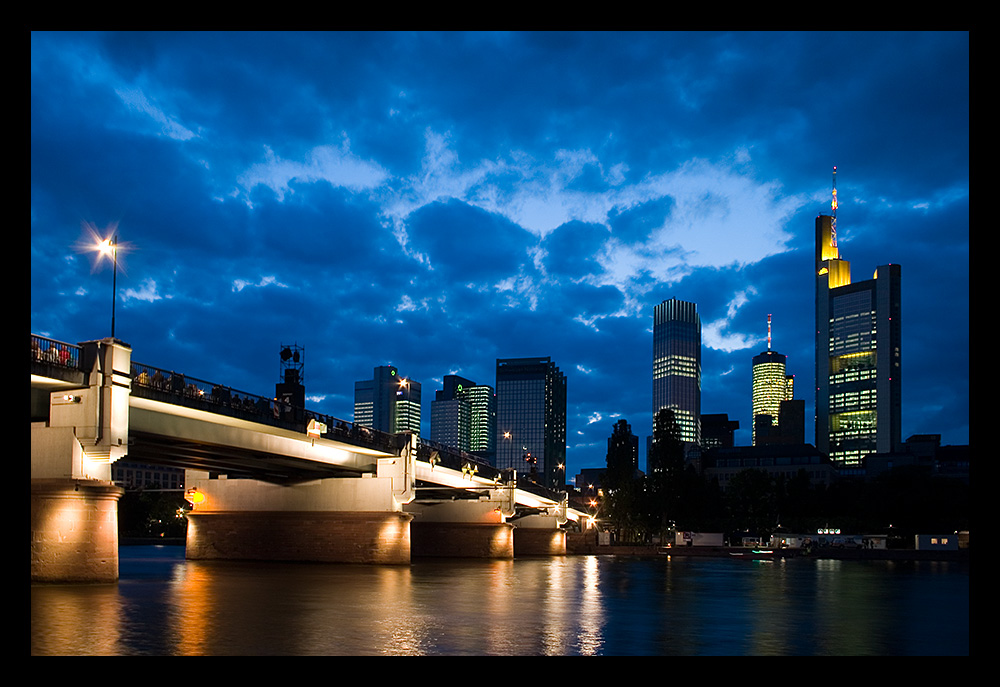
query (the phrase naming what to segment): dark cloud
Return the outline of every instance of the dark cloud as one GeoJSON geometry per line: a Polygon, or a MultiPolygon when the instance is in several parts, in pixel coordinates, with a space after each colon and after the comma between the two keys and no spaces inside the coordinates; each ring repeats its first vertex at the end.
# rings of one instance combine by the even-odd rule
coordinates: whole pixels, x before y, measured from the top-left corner
{"type": "Polygon", "coordinates": [[[611,237],[606,227],[578,221],[573,221],[562,225],[546,236],[542,245],[545,251],[544,263],[546,271],[556,279],[580,279],[594,275],[598,275],[603,271],[598,261],[605,243],[611,237]]]}
{"type": "Polygon", "coordinates": [[[489,285],[499,281],[530,263],[529,249],[537,244],[537,239],[523,228],[501,217],[452,199],[435,202],[421,209],[407,219],[408,235],[414,250],[429,256],[430,267],[451,285],[472,283],[489,285]]]}

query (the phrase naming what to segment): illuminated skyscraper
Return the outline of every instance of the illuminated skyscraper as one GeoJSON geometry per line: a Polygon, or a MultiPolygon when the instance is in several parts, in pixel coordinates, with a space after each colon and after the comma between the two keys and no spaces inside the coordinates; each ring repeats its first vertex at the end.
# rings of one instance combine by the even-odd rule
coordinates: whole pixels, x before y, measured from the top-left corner
{"type": "Polygon", "coordinates": [[[387,433],[412,432],[419,435],[421,419],[421,383],[402,377],[394,366],[382,366],[374,368],[372,380],[359,381],[355,383],[354,423],[387,433]]]}
{"type": "Polygon", "coordinates": [[[567,385],[565,376],[549,357],[535,358],[497,359],[496,369],[497,424],[496,429],[496,467],[503,469],[516,469],[519,474],[535,474],[535,481],[551,488],[562,488],[565,483],[567,385]]]}
{"type": "Polygon", "coordinates": [[[771,320],[768,314],[768,346],[766,350],[753,358],[752,377],[752,407],[754,421],[752,431],[752,444],[757,445],[757,428],[759,422],[769,422],[773,427],[778,425],[781,402],[792,399],[794,377],[786,374],[786,356],[771,350],[771,320]],[[760,416],[768,416],[759,420],[760,416]]]}
{"type": "Polygon", "coordinates": [[[495,464],[496,456],[495,446],[497,413],[496,393],[492,386],[476,384],[465,389],[462,397],[470,404],[470,420],[469,451],[487,459],[491,464],[495,464]]]}
{"type": "Polygon", "coordinates": [[[419,436],[421,431],[421,383],[406,378],[402,378],[395,392],[396,396],[395,410],[396,414],[394,433],[410,432],[419,436]]]}
{"type": "Polygon", "coordinates": [[[654,308],[653,375],[653,415],[663,408],[672,408],[680,428],[682,441],[694,444],[700,444],[701,370],[701,324],[696,304],[670,298],[654,308]]]}
{"type": "Polygon", "coordinates": [[[815,221],[816,305],[816,446],[840,467],[858,466],[867,454],[897,451],[901,438],[901,268],[893,264],[878,266],[872,279],[860,282],[851,282],[850,263],[840,257],[836,229],[836,179],[834,170],[833,214],[818,216],[815,221]]]}
{"type": "Polygon", "coordinates": [[[431,404],[431,440],[449,446],[477,454],[492,463],[495,459],[496,397],[494,389],[487,385],[482,385],[455,375],[445,375],[443,382],[444,389],[436,391],[436,398],[431,404]]]}

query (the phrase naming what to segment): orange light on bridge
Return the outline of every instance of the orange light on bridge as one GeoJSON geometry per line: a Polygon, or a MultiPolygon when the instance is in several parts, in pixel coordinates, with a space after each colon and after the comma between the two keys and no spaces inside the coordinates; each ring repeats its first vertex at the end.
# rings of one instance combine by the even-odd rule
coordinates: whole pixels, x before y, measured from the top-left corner
{"type": "Polygon", "coordinates": [[[184,496],[185,500],[192,504],[193,506],[202,503],[206,500],[206,495],[196,489],[192,488],[187,491],[184,496]]]}

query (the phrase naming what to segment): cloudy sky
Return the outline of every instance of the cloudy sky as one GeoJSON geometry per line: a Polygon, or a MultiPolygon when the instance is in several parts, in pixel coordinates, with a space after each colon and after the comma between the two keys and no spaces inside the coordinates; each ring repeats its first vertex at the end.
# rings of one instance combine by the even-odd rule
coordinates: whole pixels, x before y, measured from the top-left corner
{"type": "Polygon", "coordinates": [[[303,345],[308,407],[349,420],[353,418],[353,384],[388,363],[423,384],[424,436],[429,436],[430,401],[447,373],[493,385],[497,357],[550,356],[568,377],[568,475],[604,464],[607,438],[620,417],[642,438],[650,433],[653,305],[671,297],[697,302],[703,325],[703,413],[725,413],[740,422],[737,444],[751,443],[751,357],[766,349],[767,315],[772,314],[773,349],[785,354],[807,409],[807,440],[813,436],[814,379],[813,228],[815,215],[829,212],[833,166],[837,166],[839,240],[855,280],[870,278],[878,264],[900,263],[903,277],[903,435],[938,433],[946,445],[969,442],[969,36],[965,33],[177,33],[34,33],[31,37],[31,332],[72,343],[110,335],[113,271],[83,248],[93,237],[116,229],[122,249],[117,281],[116,336],[133,346],[133,360],[267,396],[280,379],[279,346],[303,345]]]}

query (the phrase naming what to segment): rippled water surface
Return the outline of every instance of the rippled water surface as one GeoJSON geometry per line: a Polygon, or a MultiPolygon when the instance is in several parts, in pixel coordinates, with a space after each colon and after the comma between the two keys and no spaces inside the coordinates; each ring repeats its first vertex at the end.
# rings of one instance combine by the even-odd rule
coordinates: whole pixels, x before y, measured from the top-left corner
{"type": "Polygon", "coordinates": [[[419,560],[408,566],[379,566],[185,561],[183,547],[122,547],[119,583],[111,586],[31,586],[31,654],[37,655],[969,655],[969,565],[961,563],[809,560],[763,561],[678,557],[647,559],[583,556],[517,559],[513,561],[419,560]]]}

